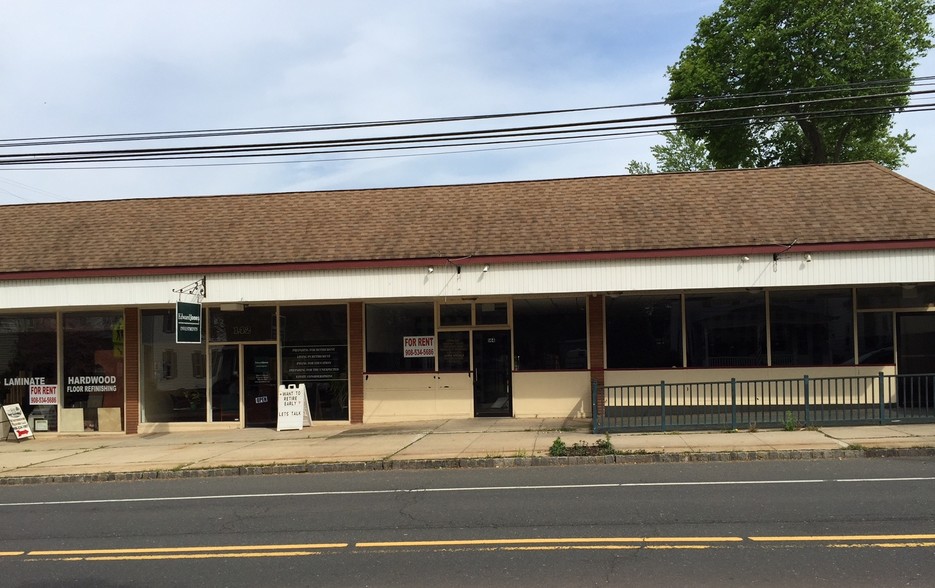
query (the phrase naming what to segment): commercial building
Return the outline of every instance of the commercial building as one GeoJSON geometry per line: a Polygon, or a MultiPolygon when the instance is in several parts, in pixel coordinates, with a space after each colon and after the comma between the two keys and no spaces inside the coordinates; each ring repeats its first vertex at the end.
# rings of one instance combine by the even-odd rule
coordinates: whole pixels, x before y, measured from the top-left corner
{"type": "Polygon", "coordinates": [[[270,426],[275,423],[277,385],[305,383],[314,420],[376,422],[471,416],[589,416],[592,381],[611,384],[727,378],[780,378],[807,370],[817,376],[935,372],[935,193],[871,162],[837,165],[365,190],[77,202],[0,207],[0,394],[4,404],[20,403],[40,430],[138,432],[192,428],[270,426]],[[201,343],[177,343],[176,302],[203,302],[201,343]]]}

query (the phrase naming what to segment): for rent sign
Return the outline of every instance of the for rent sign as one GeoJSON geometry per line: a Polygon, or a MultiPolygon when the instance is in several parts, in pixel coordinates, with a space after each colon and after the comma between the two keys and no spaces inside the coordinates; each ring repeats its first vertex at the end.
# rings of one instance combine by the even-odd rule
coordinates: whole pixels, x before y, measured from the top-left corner
{"type": "Polygon", "coordinates": [[[435,336],[415,336],[413,337],[403,337],[403,350],[405,358],[435,357],[435,336]]]}
{"type": "Polygon", "coordinates": [[[29,404],[34,406],[39,405],[57,405],[58,391],[58,385],[30,385],[29,390],[29,404]]]}

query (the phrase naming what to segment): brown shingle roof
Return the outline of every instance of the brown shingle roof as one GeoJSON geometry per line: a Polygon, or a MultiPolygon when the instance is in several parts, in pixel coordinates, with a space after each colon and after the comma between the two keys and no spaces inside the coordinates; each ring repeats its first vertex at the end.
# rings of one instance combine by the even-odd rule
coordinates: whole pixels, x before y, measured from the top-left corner
{"type": "Polygon", "coordinates": [[[571,179],[467,185],[253,195],[95,201],[54,204],[0,206],[0,273],[94,269],[148,268],[411,259],[661,250],[797,243],[812,244],[935,239],[935,193],[871,162],[836,165],[571,179]]]}

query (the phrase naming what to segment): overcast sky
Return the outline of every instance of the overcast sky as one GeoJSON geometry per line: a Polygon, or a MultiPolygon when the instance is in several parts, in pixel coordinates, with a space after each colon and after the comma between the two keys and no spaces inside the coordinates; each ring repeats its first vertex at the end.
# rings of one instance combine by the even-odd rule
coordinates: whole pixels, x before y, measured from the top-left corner
{"type": "MultiPolygon", "coordinates": [[[[627,104],[660,100],[667,92],[666,66],[673,64],[692,36],[699,18],[716,10],[719,0],[449,0],[263,0],[57,1],[4,2],[0,33],[0,139],[11,138],[308,124],[450,116],[627,104]]],[[[501,181],[625,173],[630,159],[652,161],[648,147],[661,141],[654,136],[557,145],[416,156],[373,155],[305,157],[303,162],[140,169],[0,169],[0,204],[160,196],[247,193],[501,181]]],[[[935,112],[899,115],[896,129],[915,132],[918,151],[899,173],[935,188],[935,112]]],[[[935,75],[935,57],[926,58],[916,75],[935,75]]],[[[650,109],[612,111],[616,117],[650,114],[650,109]]]]}

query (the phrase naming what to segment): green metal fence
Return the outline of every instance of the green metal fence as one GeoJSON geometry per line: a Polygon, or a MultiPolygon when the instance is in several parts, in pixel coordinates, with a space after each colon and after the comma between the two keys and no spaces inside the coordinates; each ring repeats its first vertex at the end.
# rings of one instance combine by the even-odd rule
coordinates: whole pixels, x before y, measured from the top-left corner
{"type": "Polygon", "coordinates": [[[788,428],[835,424],[875,424],[921,422],[935,422],[935,374],[886,375],[882,372],[875,376],[834,377],[760,380],[737,380],[689,383],[660,383],[642,385],[602,386],[592,383],[592,415],[594,432],[661,431],[680,429],[730,429],[780,426],[788,428]]]}

